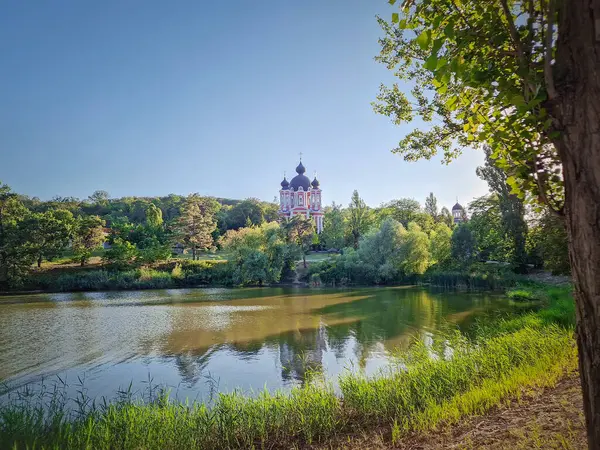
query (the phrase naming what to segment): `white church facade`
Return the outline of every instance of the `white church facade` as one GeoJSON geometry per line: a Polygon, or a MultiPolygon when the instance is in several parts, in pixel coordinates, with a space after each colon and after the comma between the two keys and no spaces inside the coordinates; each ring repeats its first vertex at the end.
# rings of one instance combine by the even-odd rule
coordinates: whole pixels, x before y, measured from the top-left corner
{"type": "Polygon", "coordinates": [[[319,182],[315,176],[312,182],[304,174],[306,170],[301,161],[296,168],[297,175],[288,182],[285,176],[281,183],[280,196],[280,204],[279,215],[283,218],[291,218],[299,215],[313,219],[317,233],[320,233],[323,229],[323,216],[321,191],[319,182]]]}

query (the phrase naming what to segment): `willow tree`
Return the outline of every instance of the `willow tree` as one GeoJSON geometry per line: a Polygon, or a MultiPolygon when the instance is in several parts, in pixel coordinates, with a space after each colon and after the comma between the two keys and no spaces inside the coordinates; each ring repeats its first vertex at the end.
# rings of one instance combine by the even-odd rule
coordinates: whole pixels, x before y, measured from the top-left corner
{"type": "Polygon", "coordinates": [[[600,106],[600,1],[596,0],[404,0],[389,21],[378,19],[386,35],[381,40],[382,50],[378,59],[392,70],[399,79],[413,87],[409,96],[400,85],[382,86],[375,109],[400,124],[418,117],[431,124],[425,129],[416,129],[405,136],[394,151],[403,155],[406,160],[428,159],[441,152],[447,162],[459,155],[462,148],[489,145],[496,163],[509,174],[507,181],[522,197],[528,192],[565,219],[570,245],[569,253],[575,287],[579,357],[589,444],[592,449],[600,447],[600,106]]]}

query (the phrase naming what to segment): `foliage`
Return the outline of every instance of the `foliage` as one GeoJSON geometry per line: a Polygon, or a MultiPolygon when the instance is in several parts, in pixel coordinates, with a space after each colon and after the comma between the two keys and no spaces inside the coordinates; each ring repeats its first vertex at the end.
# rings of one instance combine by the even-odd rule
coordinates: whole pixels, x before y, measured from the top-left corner
{"type": "Polygon", "coordinates": [[[425,201],[424,212],[430,215],[433,219],[437,221],[438,219],[439,214],[438,213],[437,200],[433,193],[434,192],[431,192],[425,201]]]}
{"type": "Polygon", "coordinates": [[[522,2],[507,0],[483,3],[476,0],[468,0],[458,4],[442,0],[402,2],[405,6],[393,14],[391,24],[379,18],[385,37],[380,40],[381,50],[378,60],[392,70],[398,79],[414,83],[409,98],[396,83],[390,87],[382,86],[374,107],[376,112],[389,116],[396,123],[408,122],[418,116],[428,123],[437,123],[426,130],[416,129],[405,136],[394,151],[403,155],[406,160],[429,159],[441,150],[446,161],[453,159],[466,147],[488,144],[497,165],[511,175],[507,181],[523,199],[525,192],[531,192],[534,198],[539,197],[556,209],[562,208],[563,195],[560,161],[552,140],[556,138],[552,120],[547,109],[548,88],[552,94],[554,86],[545,82],[551,79],[554,9],[544,7],[544,2],[522,2]]]}
{"type": "Polygon", "coordinates": [[[531,230],[528,236],[528,242],[529,252],[536,263],[539,261],[544,268],[549,270],[554,274],[570,274],[570,267],[569,263],[567,235],[563,219],[551,213],[546,209],[535,217],[532,222],[531,230]]]}
{"type": "Polygon", "coordinates": [[[125,268],[133,262],[137,255],[137,248],[130,242],[117,237],[111,242],[111,248],[106,251],[103,257],[104,262],[116,268],[125,268]]]}
{"type": "Polygon", "coordinates": [[[499,168],[491,157],[491,150],[487,145],[484,149],[486,157],[484,167],[477,167],[477,173],[479,177],[486,181],[491,191],[496,194],[500,211],[503,234],[502,238],[510,242],[511,252],[507,259],[520,271],[524,271],[527,258],[526,247],[527,225],[524,218],[525,212],[524,202],[516,195],[511,193],[511,188],[508,184],[507,180],[507,176],[503,170],[499,168]]]}
{"type": "Polygon", "coordinates": [[[151,203],[146,210],[146,224],[151,228],[160,228],[163,224],[163,215],[161,210],[155,204],[151,203]]]}
{"type": "Polygon", "coordinates": [[[233,281],[237,284],[249,285],[278,282],[285,273],[294,266],[294,262],[300,255],[300,249],[292,236],[287,233],[295,233],[281,227],[276,223],[272,222],[258,226],[248,227],[237,230],[229,230],[223,237],[221,241],[221,247],[233,253],[229,263],[233,266],[233,281]]]}
{"type": "Polygon", "coordinates": [[[466,267],[474,261],[475,257],[475,248],[476,242],[472,233],[470,224],[462,223],[454,231],[452,237],[452,258],[459,266],[466,267]]]}
{"type": "Polygon", "coordinates": [[[195,259],[198,251],[210,249],[213,245],[213,237],[212,233],[216,230],[216,225],[215,214],[218,208],[218,204],[212,199],[192,194],[187,199],[181,215],[178,219],[176,226],[175,237],[187,247],[192,249],[193,259],[195,259]]]}
{"type": "Polygon", "coordinates": [[[385,218],[392,218],[402,224],[406,228],[408,227],[408,223],[416,220],[417,216],[421,211],[421,207],[418,201],[410,198],[401,198],[399,199],[393,200],[383,205],[379,209],[377,213],[381,221],[385,220],[385,218]]]}
{"type": "Polygon", "coordinates": [[[403,262],[403,267],[404,271],[407,275],[418,274],[423,274],[427,269],[430,263],[429,239],[426,233],[422,231],[418,224],[411,222],[408,225],[408,229],[405,240],[403,253],[405,254],[405,258],[403,262]]]}
{"type": "Polygon", "coordinates": [[[353,245],[356,250],[358,248],[359,240],[362,235],[367,232],[371,224],[371,214],[363,199],[359,195],[357,190],[354,190],[348,210],[348,225],[353,241],[353,245]]]}
{"type": "Polygon", "coordinates": [[[435,227],[430,234],[430,249],[432,264],[435,264],[439,267],[444,267],[450,264],[451,260],[452,246],[452,231],[445,223],[441,222],[435,225],[435,227]]]}
{"type": "Polygon", "coordinates": [[[84,266],[94,250],[101,246],[105,239],[103,228],[105,223],[104,221],[97,216],[80,216],[77,219],[74,229],[72,244],[73,251],[75,256],[80,262],[81,266],[84,266]]]}
{"type": "Polygon", "coordinates": [[[23,277],[27,272],[36,255],[28,249],[29,237],[25,221],[30,213],[17,196],[12,192],[8,186],[0,183],[0,289],[5,289],[19,286],[21,284],[23,277]]]}
{"type": "Polygon", "coordinates": [[[343,249],[345,242],[345,234],[346,220],[341,206],[333,202],[331,206],[324,209],[324,222],[323,230],[320,237],[322,244],[328,249],[343,249]]]}
{"type": "Polygon", "coordinates": [[[303,266],[307,268],[306,259],[306,254],[313,244],[313,240],[316,235],[314,228],[314,223],[313,221],[302,216],[296,216],[288,220],[285,220],[281,225],[286,237],[286,242],[291,243],[295,243],[301,251],[303,260],[303,266]]]}
{"type": "Polygon", "coordinates": [[[30,214],[24,225],[27,231],[27,238],[30,249],[36,257],[38,267],[40,267],[43,259],[49,260],[60,256],[66,248],[72,236],[75,226],[75,220],[71,212],[66,210],[49,210],[42,213],[34,213],[30,214]]]}

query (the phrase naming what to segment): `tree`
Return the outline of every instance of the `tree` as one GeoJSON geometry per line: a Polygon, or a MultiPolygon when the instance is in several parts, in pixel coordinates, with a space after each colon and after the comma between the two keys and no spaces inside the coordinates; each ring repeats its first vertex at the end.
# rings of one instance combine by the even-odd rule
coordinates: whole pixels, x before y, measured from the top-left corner
{"type": "Polygon", "coordinates": [[[401,223],[406,228],[408,227],[408,223],[415,220],[416,216],[421,212],[421,206],[418,201],[411,198],[400,198],[387,203],[384,207],[389,210],[390,217],[401,223]]]}
{"type": "Polygon", "coordinates": [[[366,235],[361,241],[357,255],[359,260],[375,270],[375,283],[394,281],[402,268],[404,253],[402,248],[406,240],[405,238],[407,233],[403,226],[397,221],[391,218],[386,218],[377,231],[372,231],[366,235]]]}
{"type": "Polygon", "coordinates": [[[450,211],[446,207],[442,207],[439,218],[439,221],[445,224],[449,227],[451,228],[454,226],[454,222],[453,217],[450,211]]]}
{"type": "Polygon", "coordinates": [[[36,258],[38,267],[41,267],[43,259],[51,259],[60,255],[67,246],[74,230],[75,224],[75,220],[72,213],[66,210],[49,210],[43,213],[32,213],[26,223],[29,246],[36,258]]]}
{"type": "Polygon", "coordinates": [[[100,247],[104,241],[105,237],[103,229],[105,223],[99,216],[79,216],[74,226],[72,245],[75,257],[80,261],[80,265],[83,267],[91,256],[93,251],[100,247]]]}
{"type": "Polygon", "coordinates": [[[469,228],[473,236],[474,242],[474,252],[478,259],[485,261],[489,260],[493,260],[507,263],[511,261],[515,242],[507,237],[506,230],[503,223],[498,194],[491,194],[476,199],[468,205],[471,211],[471,219],[469,222],[469,228]]]}
{"type": "Polygon", "coordinates": [[[88,197],[88,200],[92,203],[96,203],[102,205],[106,205],[110,196],[108,192],[103,190],[98,190],[88,197]]]}
{"type": "Polygon", "coordinates": [[[119,237],[117,237],[111,241],[111,248],[107,250],[103,256],[103,261],[108,264],[118,268],[123,268],[129,266],[134,260],[138,254],[136,246],[129,242],[119,237]]]}
{"type": "Polygon", "coordinates": [[[163,217],[161,209],[151,202],[146,210],[146,223],[149,227],[154,228],[158,228],[162,226],[163,222],[163,217]]]}
{"type": "Polygon", "coordinates": [[[487,182],[491,192],[496,193],[501,216],[501,221],[505,237],[512,242],[512,249],[509,260],[519,272],[524,272],[527,258],[526,246],[527,226],[524,218],[525,212],[524,202],[515,194],[511,194],[511,189],[507,182],[507,176],[505,172],[497,166],[491,156],[491,148],[487,146],[484,149],[486,157],[484,167],[477,167],[477,173],[479,177],[487,182]]]}
{"type": "Polygon", "coordinates": [[[403,265],[404,270],[407,275],[418,274],[422,274],[426,271],[430,264],[430,243],[428,237],[415,222],[409,222],[404,244],[405,248],[404,252],[405,258],[403,265]]]}
{"type": "Polygon", "coordinates": [[[540,213],[533,219],[528,238],[528,244],[531,253],[541,259],[544,268],[558,275],[566,275],[570,274],[570,269],[568,255],[568,249],[567,236],[564,221],[546,209],[540,213]]]}
{"type": "Polygon", "coordinates": [[[369,229],[370,223],[370,212],[363,199],[359,195],[357,190],[354,190],[348,210],[349,212],[348,223],[350,231],[352,235],[354,248],[357,249],[358,247],[360,237],[369,229]]]}
{"type": "Polygon", "coordinates": [[[285,242],[285,233],[277,223],[272,222],[261,225],[243,228],[236,230],[228,230],[221,239],[221,246],[229,251],[232,255],[228,263],[234,266],[233,275],[234,281],[239,284],[262,284],[266,282],[276,282],[280,280],[286,268],[296,260],[299,255],[295,244],[289,244],[285,242]]]}
{"type": "Polygon", "coordinates": [[[323,230],[321,233],[321,240],[327,248],[340,249],[344,248],[345,232],[345,221],[344,214],[340,206],[333,202],[331,206],[324,209],[324,223],[323,230]]]}
{"type": "Polygon", "coordinates": [[[295,243],[301,251],[302,255],[304,269],[307,267],[306,260],[306,255],[313,241],[313,235],[315,234],[313,221],[302,216],[295,216],[288,220],[284,221],[282,225],[287,237],[287,241],[291,243],[295,243]]]}
{"type": "Polygon", "coordinates": [[[192,256],[195,261],[198,251],[210,249],[213,245],[213,238],[212,234],[216,227],[215,214],[218,206],[213,199],[202,197],[192,193],[188,198],[183,208],[182,214],[178,219],[176,228],[175,237],[185,244],[187,247],[192,249],[192,256]]]}
{"type": "Polygon", "coordinates": [[[430,233],[430,250],[432,263],[436,264],[441,267],[446,266],[451,260],[452,244],[451,246],[452,238],[452,230],[444,223],[436,223],[434,230],[430,233]]]}
{"type": "Polygon", "coordinates": [[[428,214],[436,221],[438,220],[438,215],[437,200],[433,193],[431,192],[427,198],[426,197],[424,211],[428,214]]]}
{"type": "Polygon", "coordinates": [[[454,229],[452,236],[452,254],[453,262],[464,268],[468,267],[474,260],[475,252],[475,240],[470,228],[470,224],[463,223],[454,229]]]}
{"type": "Polygon", "coordinates": [[[427,122],[438,122],[427,130],[417,129],[406,135],[395,150],[408,160],[429,159],[441,149],[446,160],[454,159],[465,146],[491,145],[493,159],[509,176],[506,181],[521,197],[527,191],[557,214],[565,216],[577,309],[577,338],[589,448],[600,449],[600,366],[597,362],[600,354],[600,222],[596,213],[600,195],[600,141],[596,138],[600,133],[600,76],[600,41],[598,37],[597,1],[593,0],[500,0],[496,2],[429,0],[404,0],[400,10],[392,15],[391,23],[378,19],[385,32],[379,59],[401,79],[413,81],[413,99],[408,98],[397,85],[382,87],[375,110],[389,116],[397,123],[409,121],[418,115],[427,122]]]}
{"type": "Polygon", "coordinates": [[[28,247],[27,232],[25,224],[29,211],[25,207],[16,194],[13,193],[8,186],[0,183],[0,289],[6,289],[16,286],[20,284],[24,276],[28,271],[34,259],[34,255],[28,247]]]}

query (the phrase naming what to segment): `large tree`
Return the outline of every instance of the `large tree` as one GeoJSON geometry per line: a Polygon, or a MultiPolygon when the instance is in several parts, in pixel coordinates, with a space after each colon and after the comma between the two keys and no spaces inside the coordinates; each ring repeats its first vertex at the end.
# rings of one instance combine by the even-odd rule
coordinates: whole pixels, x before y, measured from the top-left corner
{"type": "Polygon", "coordinates": [[[195,261],[198,250],[206,250],[211,248],[214,242],[212,233],[216,228],[216,223],[215,214],[218,208],[218,203],[213,199],[193,194],[188,197],[176,226],[175,238],[192,250],[192,257],[195,261]]]}
{"type": "Polygon", "coordinates": [[[341,208],[341,206],[333,202],[331,206],[324,209],[324,225],[323,230],[321,233],[321,240],[327,248],[340,250],[344,247],[345,235],[345,222],[344,213],[341,208]]]}
{"type": "Polygon", "coordinates": [[[432,191],[427,198],[426,196],[424,211],[428,214],[436,221],[438,220],[438,213],[437,200],[432,191]]]}
{"type": "Polygon", "coordinates": [[[348,224],[353,241],[353,245],[356,250],[358,248],[359,240],[362,235],[368,231],[371,221],[371,214],[365,202],[359,195],[358,191],[354,189],[348,209],[348,224]]]}
{"type": "Polygon", "coordinates": [[[72,213],[66,210],[49,210],[43,213],[32,213],[26,223],[29,245],[36,258],[38,267],[41,267],[43,259],[51,259],[60,255],[67,246],[75,228],[75,220],[72,213]]]}
{"type": "Polygon", "coordinates": [[[589,447],[600,449],[600,215],[598,211],[600,200],[600,39],[600,5],[597,0],[500,0],[494,1],[468,0],[404,0],[389,22],[379,19],[385,33],[379,59],[401,79],[412,82],[412,96],[406,95],[400,86],[382,87],[375,110],[392,118],[397,123],[408,122],[416,116],[435,124],[427,129],[416,129],[404,137],[395,151],[409,160],[432,157],[441,149],[446,160],[454,159],[465,146],[490,145],[495,162],[509,174],[507,181],[518,193],[530,192],[557,214],[565,216],[577,308],[577,337],[589,447]]]}
{"type": "Polygon", "coordinates": [[[11,192],[10,188],[0,182],[0,290],[5,289],[19,285],[23,277],[27,272],[33,261],[34,255],[28,247],[27,236],[27,230],[25,224],[29,212],[15,193],[11,192]]]}
{"type": "Polygon", "coordinates": [[[478,176],[487,182],[491,192],[496,194],[501,217],[501,221],[505,237],[511,242],[511,252],[509,260],[520,273],[524,271],[527,259],[526,245],[527,229],[527,225],[525,221],[525,206],[523,200],[515,194],[511,192],[511,187],[508,185],[506,172],[499,167],[491,157],[491,148],[487,146],[484,149],[486,157],[484,166],[476,168],[478,176]]]}
{"type": "Polygon", "coordinates": [[[72,245],[75,257],[79,260],[81,266],[84,266],[91,256],[93,251],[99,248],[105,240],[105,235],[103,229],[105,222],[99,216],[80,216],[77,220],[74,226],[72,245]]]}

